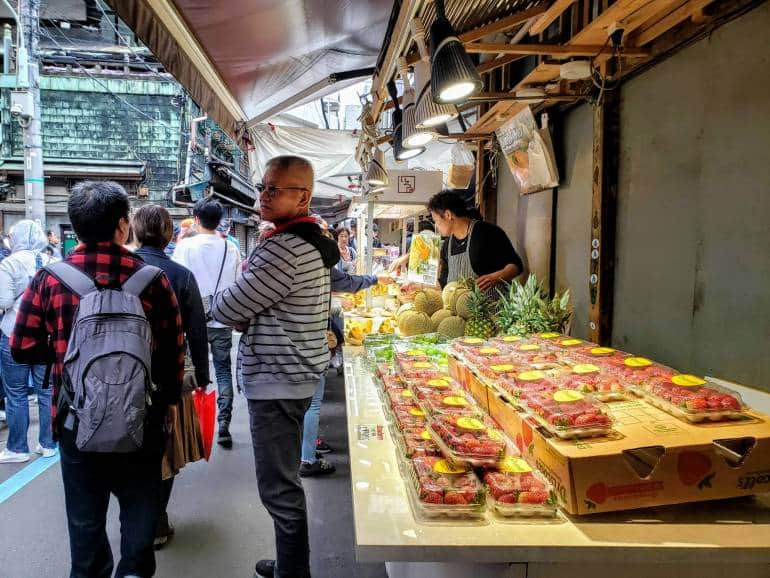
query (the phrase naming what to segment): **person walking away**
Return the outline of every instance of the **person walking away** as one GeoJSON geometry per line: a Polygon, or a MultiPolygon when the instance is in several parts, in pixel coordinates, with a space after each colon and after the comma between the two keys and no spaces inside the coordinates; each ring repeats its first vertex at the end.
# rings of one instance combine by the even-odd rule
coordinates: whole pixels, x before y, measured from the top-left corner
{"type": "Polygon", "coordinates": [[[173,255],[173,260],[191,270],[196,280],[202,296],[207,317],[208,339],[212,354],[218,391],[218,444],[225,448],[231,448],[233,443],[229,428],[232,416],[234,392],[231,362],[232,329],[210,317],[210,305],[215,295],[228,288],[234,283],[240,261],[239,250],[231,243],[219,236],[216,230],[222,220],[223,208],[218,201],[211,199],[202,199],[195,204],[193,211],[198,234],[193,237],[186,238],[179,242],[173,255]]]}
{"type": "Polygon", "coordinates": [[[342,228],[337,231],[337,242],[340,253],[340,260],[336,266],[337,269],[341,272],[352,276],[356,270],[357,251],[350,245],[351,234],[349,229],[342,228]]]}
{"type": "Polygon", "coordinates": [[[220,223],[217,228],[217,232],[221,238],[225,239],[234,244],[238,250],[239,256],[241,253],[241,248],[240,241],[235,237],[230,234],[231,230],[231,221],[228,219],[223,219],[220,223]]]}
{"type": "Polygon", "coordinates": [[[305,578],[310,577],[308,527],[305,495],[299,477],[303,420],[317,385],[329,362],[329,350],[326,337],[330,300],[330,269],[339,261],[339,252],[333,240],[324,237],[315,219],[308,215],[315,175],[308,160],[294,156],[281,156],[268,161],[259,189],[261,217],[277,226],[253,251],[246,270],[214,300],[213,315],[215,319],[231,327],[248,326],[241,348],[243,385],[248,404],[258,486],[261,501],[274,520],[276,539],[277,560],[259,560],[255,569],[258,576],[285,578],[305,578]]]}
{"type": "Polygon", "coordinates": [[[68,202],[68,216],[81,242],[65,260],[40,269],[23,295],[10,345],[13,358],[19,363],[40,364],[51,362],[56,414],[53,431],[60,443],[61,463],[71,554],[70,578],[110,578],[113,570],[113,558],[106,531],[106,518],[111,494],[116,495],[120,508],[121,532],[121,557],[114,575],[118,578],[154,576],[156,566],[153,545],[160,504],[161,461],[165,444],[164,424],[168,407],[179,402],[184,366],[184,336],[176,298],[165,274],[124,249],[129,229],[129,199],[123,188],[114,182],[81,181],[72,188],[68,202]],[[124,393],[129,404],[121,397],[115,398],[114,392],[124,393]]]}
{"type": "Polygon", "coordinates": [[[60,240],[56,234],[53,230],[47,230],[46,233],[48,244],[47,248],[53,257],[60,260],[62,257],[60,245],[60,240]]]}
{"type": "MultiPolygon", "coordinates": [[[[149,204],[137,209],[132,218],[132,226],[139,248],[134,252],[146,263],[164,271],[176,296],[179,305],[189,358],[194,371],[191,377],[185,374],[185,386],[189,382],[203,394],[210,381],[209,374],[208,346],[206,321],[201,298],[195,277],[190,270],[171,260],[165,252],[165,247],[172,238],[174,228],[170,214],[166,209],[156,204],[149,204]]],[[[169,521],[167,509],[174,482],[174,475],[163,480],[161,499],[161,512],[156,533],[154,546],[158,549],[165,545],[174,534],[174,527],[169,521]]],[[[181,430],[182,447],[195,447],[195,440],[184,440],[189,428],[183,427],[195,417],[184,410],[192,408],[191,394],[193,390],[186,387],[183,393],[183,402],[170,407],[175,418],[172,423],[176,434],[181,430]]],[[[182,464],[194,457],[183,457],[182,464]]]]}
{"type": "Polygon", "coordinates": [[[432,196],[427,205],[439,234],[445,238],[440,249],[439,284],[442,288],[449,282],[473,279],[479,287],[494,303],[498,297],[497,289],[498,285],[508,283],[522,272],[523,264],[506,233],[498,226],[477,219],[475,212],[467,207],[464,200],[457,194],[449,191],[443,191],[432,196]]]}
{"type": "Polygon", "coordinates": [[[45,380],[46,366],[41,364],[16,363],[11,355],[9,338],[12,334],[23,294],[38,270],[54,261],[45,251],[48,241],[39,224],[31,220],[21,220],[10,231],[12,254],[0,263],[0,307],[4,312],[0,328],[0,361],[6,398],[6,416],[9,432],[6,447],[0,454],[0,463],[18,463],[29,461],[28,431],[30,419],[29,412],[28,390],[30,382],[37,396],[39,423],[38,443],[35,452],[47,458],[55,455],[56,447],[53,439],[51,419],[52,413],[51,407],[52,393],[45,380]]]}

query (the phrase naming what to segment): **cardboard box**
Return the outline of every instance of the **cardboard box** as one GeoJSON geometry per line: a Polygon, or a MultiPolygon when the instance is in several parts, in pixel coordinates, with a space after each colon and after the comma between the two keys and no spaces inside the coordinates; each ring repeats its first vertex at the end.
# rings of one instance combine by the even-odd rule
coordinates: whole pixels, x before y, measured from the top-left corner
{"type": "Polygon", "coordinates": [[[472,395],[475,400],[484,411],[489,412],[489,388],[469,367],[456,357],[450,355],[448,359],[449,361],[449,374],[457,381],[472,395]]]}
{"type": "Polygon", "coordinates": [[[524,457],[539,469],[552,483],[563,507],[569,513],[579,515],[752,495],[770,491],[770,417],[751,412],[751,419],[744,421],[698,424],[689,424],[639,399],[607,403],[615,422],[613,437],[576,440],[564,440],[552,435],[534,419],[519,411],[508,395],[487,386],[473,372],[454,367],[453,372],[467,377],[468,389],[517,446],[524,457]]]}

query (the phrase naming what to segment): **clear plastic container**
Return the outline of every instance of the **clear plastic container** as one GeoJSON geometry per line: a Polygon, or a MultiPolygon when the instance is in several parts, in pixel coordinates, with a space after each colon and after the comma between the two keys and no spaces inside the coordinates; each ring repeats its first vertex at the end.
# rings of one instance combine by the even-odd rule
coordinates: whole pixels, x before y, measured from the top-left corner
{"type": "Polygon", "coordinates": [[[426,379],[408,380],[408,385],[420,399],[425,395],[431,392],[440,391],[449,391],[461,389],[460,385],[449,375],[445,375],[437,378],[426,379]]]}
{"type": "Polygon", "coordinates": [[[484,518],[486,506],[486,498],[483,486],[471,470],[451,463],[440,457],[415,457],[409,461],[407,486],[412,498],[412,502],[419,517],[427,518],[472,519],[484,518]]]}
{"type": "Polygon", "coordinates": [[[441,414],[461,416],[476,416],[479,412],[473,401],[468,398],[464,391],[455,388],[455,390],[437,391],[428,391],[422,390],[418,396],[421,405],[430,416],[441,414]]]}
{"type": "Polygon", "coordinates": [[[406,458],[421,457],[442,457],[441,450],[432,438],[427,430],[423,428],[404,428],[394,437],[402,456],[406,458]]]}
{"type": "Polygon", "coordinates": [[[492,465],[501,459],[505,452],[507,445],[505,437],[491,420],[479,413],[474,416],[467,415],[435,414],[429,417],[428,428],[431,434],[448,459],[455,463],[465,463],[475,466],[487,466],[492,465]]]}
{"type": "Polygon", "coordinates": [[[495,359],[505,359],[508,357],[505,350],[497,347],[485,344],[486,346],[469,349],[463,353],[463,356],[466,361],[472,364],[479,365],[493,363],[495,359]]]}
{"type": "Polygon", "coordinates": [[[633,356],[628,356],[620,360],[615,359],[605,366],[606,370],[618,376],[626,385],[627,389],[631,390],[639,395],[643,395],[652,385],[662,380],[669,380],[678,373],[673,369],[660,364],[655,363],[646,358],[633,356]]]}
{"type": "Polygon", "coordinates": [[[557,390],[556,384],[546,371],[538,370],[526,370],[505,377],[497,382],[498,388],[503,390],[512,396],[514,401],[522,401],[532,394],[553,392],[557,390]]]}
{"type": "Polygon", "coordinates": [[[495,468],[486,470],[483,476],[483,481],[486,488],[490,507],[499,515],[506,518],[553,518],[558,516],[557,499],[551,486],[542,475],[532,469],[527,462],[519,457],[505,457],[495,468]]]}
{"type": "Polygon", "coordinates": [[[398,407],[392,411],[392,416],[393,422],[397,429],[401,431],[406,428],[425,428],[427,421],[425,412],[419,407],[415,405],[410,407],[402,406],[398,407]]]}
{"type": "Polygon", "coordinates": [[[431,361],[399,361],[399,372],[402,378],[406,380],[423,379],[430,379],[439,377],[446,374],[446,369],[442,369],[439,364],[431,361]]]}
{"type": "Polygon", "coordinates": [[[502,362],[475,366],[476,373],[488,381],[492,381],[506,379],[514,379],[516,374],[527,369],[527,365],[520,363],[514,362],[510,358],[498,360],[502,362]]]}
{"type": "Polygon", "coordinates": [[[592,394],[594,398],[600,401],[614,401],[627,399],[630,393],[623,379],[614,371],[604,370],[598,365],[587,363],[573,365],[561,375],[553,378],[558,389],[578,391],[585,394],[592,394]]]}
{"type": "Polygon", "coordinates": [[[551,433],[563,439],[570,439],[603,436],[609,434],[612,429],[612,418],[607,414],[603,405],[588,394],[584,394],[573,390],[559,390],[555,392],[530,394],[521,402],[526,411],[531,415],[551,433]]]}
{"type": "Polygon", "coordinates": [[[451,342],[450,350],[462,356],[465,356],[479,349],[489,346],[488,342],[482,339],[474,337],[461,337],[451,342]]]}
{"type": "Polygon", "coordinates": [[[747,418],[746,412],[747,407],[738,393],[693,375],[685,374],[677,374],[668,379],[660,379],[645,390],[645,396],[648,402],[679,418],[695,423],[706,421],[717,421],[743,419],[747,418]]]}
{"type": "Polygon", "coordinates": [[[595,345],[583,340],[571,337],[561,336],[547,342],[548,347],[554,351],[561,352],[568,354],[579,354],[579,352],[589,346],[596,347],[595,345]]]}
{"type": "Polygon", "coordinates": [[[389,405],[393,410],[397,407],[411,407],[417,405],[414,393],[409,389],[391,389],[386,392],[389,405]]]}

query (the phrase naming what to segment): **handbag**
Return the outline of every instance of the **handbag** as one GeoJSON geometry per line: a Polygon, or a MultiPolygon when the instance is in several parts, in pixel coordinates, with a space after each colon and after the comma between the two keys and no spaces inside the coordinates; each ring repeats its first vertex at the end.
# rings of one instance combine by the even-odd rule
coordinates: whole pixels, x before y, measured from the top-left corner
{"type": "Polygon", "coordinates": [[[203,307],[206,321],[209,322],[213,320],[211,312],[214,297],[217,295],[220,282],[227,254],[227,245],[228,241],[224,238],[224,251],[219,273],[213,295],[202,296],[203,307]]]}

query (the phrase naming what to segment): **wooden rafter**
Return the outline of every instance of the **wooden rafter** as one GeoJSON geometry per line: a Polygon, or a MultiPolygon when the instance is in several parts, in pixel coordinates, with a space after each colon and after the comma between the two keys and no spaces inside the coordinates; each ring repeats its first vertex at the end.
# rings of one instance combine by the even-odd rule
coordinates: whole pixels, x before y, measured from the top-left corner
{"type": "MultiPolygon", "coordinates": [[[[529,44],[499,44],[473,43],[465,46],[467,52],[472,53],[497,54],[538,55],[548,55],[563,58],[578,56],[595,56],[599,54],[612,54],[613,50],[611,46],[593,45],[575,45],[571,44],[563,45],[529,44]]],[[[638,48],[630,47],[623,50],[624,57],[650,57],[650,51],[638,48]]]]}
{"type": "Polygon", "coordinates": [[[690,18],[700,13],[701,10],[713,2],[713,0],[691,0],[671,12],[647,28],[642,30],[635,39],[638,45],[642,46],[651,42],[673,27],[690,18]]]}
{"type": "Polygon", "coordinates": [[[529,34],[532,36],[537,36],[543,32],[568,8],[577,0],[556,0],[536,22],[530,29],[529,34]]]}
{"type": "Polygon", "coordinates": [[[512,28],[544,13],[545,7],[540,5],[502,18],[486,25],[471,30],[459,35],[460,41],[465,44],[477,41],[485,37],[496,33],[503,32],[512,28]]]}

